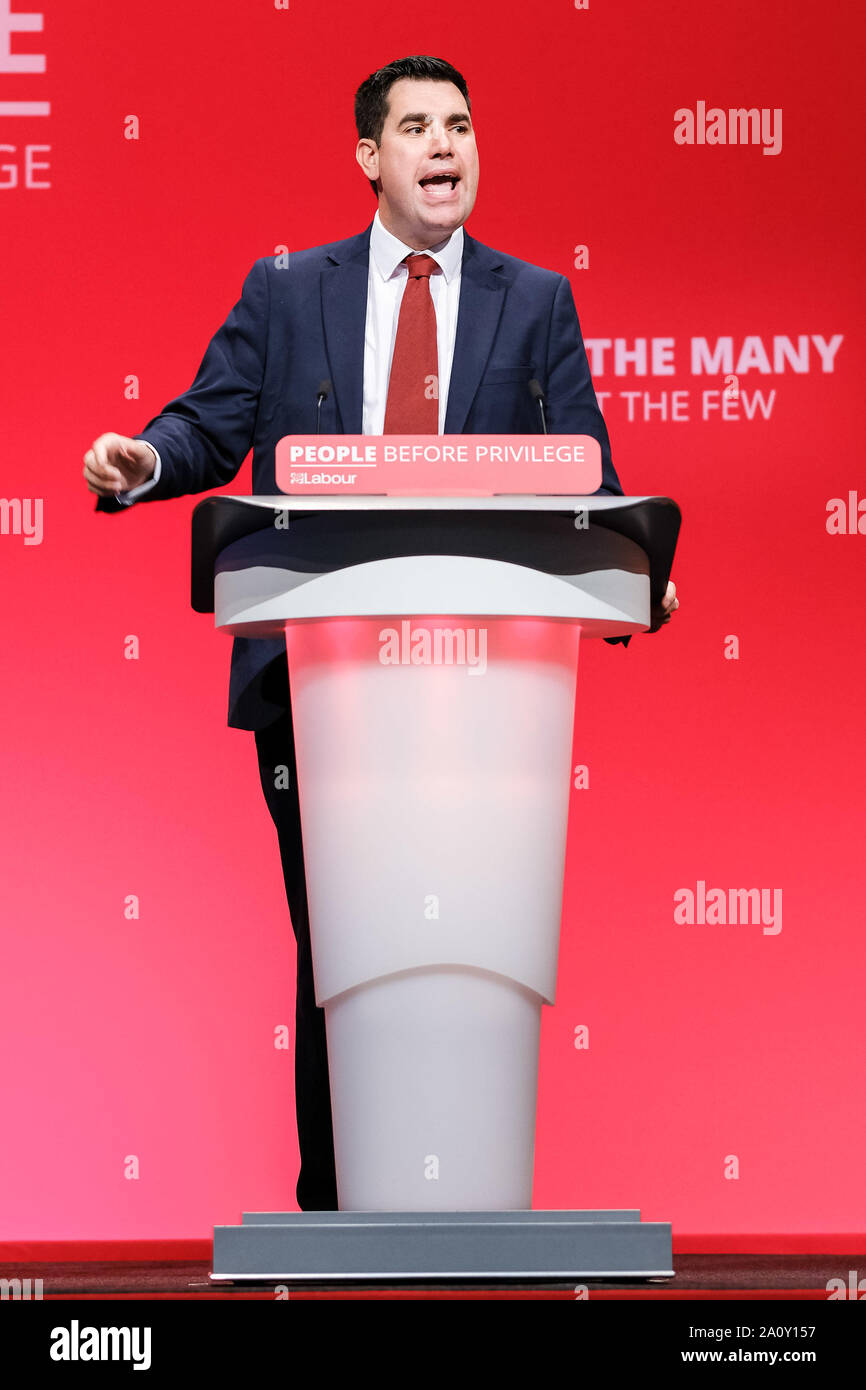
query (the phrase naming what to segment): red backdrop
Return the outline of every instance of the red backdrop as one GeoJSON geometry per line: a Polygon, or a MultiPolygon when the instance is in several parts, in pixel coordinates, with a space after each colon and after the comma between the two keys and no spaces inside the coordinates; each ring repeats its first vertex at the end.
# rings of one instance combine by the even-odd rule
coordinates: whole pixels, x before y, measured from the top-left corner
{"type": "MultiPolygon", "coordinates": [[[[538,1207],[640,1207],[646,1219],[672,1220],[678,1247],[847,1249],[863,1229],[862,581],[866,535],[827,529],[830,500],[862,490],[863,351],[860,21],[845,3],[593,4],[442,3],[422,19],[387,5],[154,1],[146,7],[36,0],[45,24],[10,33],[7,0],[0,5],[0,205],[2,224],[2,745],[3,1053],[0,1234],[7,1238],[205,1236],[246,1209],[293,1209],[297,1166],[291,1050],[274,1048],[274,1028],[293,1028],[294,954],[273,827],[261,796],[252,734],[225,728],[230,643],[189,608],[190,514],[199,496],[97,516],[81,475],[83,453],[103,430],[132,434],[188,384],[256,256],[345,237],[368,225],[375,203],[353,157],[352,93],[368,72],[403,53],[436,52],[466,73],[476,122],[482,178],[469,230],[485,243],[570,276],[624,490],[675,497],[685,518],[674,574],[683,604],[670,626],[623,649],[590,643],[582,652],[574,752],[590,783],[574,790],[557,1004],[544,1012],[534,1204],[538,1207]],[[676,894],[708,888],[759,888],[783,907],[775,925],[680,922],[676,894]],[[782,146],[678,142],[676,111],[765,109],[782,146]],[[49,114],[10,114],[9,102],[48,103],[49,114]],[[44,70],[16,71],[22,53],[45,54],[44,70]],[[605,340],[648,355],[618,363],[605,340]],[[128,635],[140,641],[138,660],[124,658],[128,635]]],[[[250,491],[248,461],[226,492],[250,491]]]]}

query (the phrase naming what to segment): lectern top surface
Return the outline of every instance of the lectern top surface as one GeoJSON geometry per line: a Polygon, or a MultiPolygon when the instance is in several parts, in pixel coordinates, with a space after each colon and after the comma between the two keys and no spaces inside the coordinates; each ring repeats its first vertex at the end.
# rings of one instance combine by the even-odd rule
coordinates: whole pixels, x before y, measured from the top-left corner
{"type": "Polygon", "coordinates": [[[380,494],[322,495],[281,494],[244,496],[220,494],[221,500],[238,502],[271,510],[276,507],[297,511],[310,510],[320,511],[363,510],[441,510],[564,511],[569,512],[581,509],[593,511],[617,510],[648,502],[677,504],[662,496],[535,495],[451,496],[388,496],[380,494]]]}

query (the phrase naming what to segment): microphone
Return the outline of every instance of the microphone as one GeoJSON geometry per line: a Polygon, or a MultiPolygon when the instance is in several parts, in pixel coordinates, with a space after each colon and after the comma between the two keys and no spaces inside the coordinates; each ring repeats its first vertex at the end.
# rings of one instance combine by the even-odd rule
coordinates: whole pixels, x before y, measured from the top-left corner
{"type": "Polygon", "coordinates": [[[546,399],[545,394],[539,382],[536,378],[531,378],[528,383],[528,388],[531,395],[538,405],[541,419],[542,431],[545,435],[548,433],[546,410],[546,399]]]}
{"type": "Polygon", "coordinates": [[[328,379],[324,379],[319,384],[316,403],[317,407],[317,421],[316,434],[320,434],[321,410],[321,406],[325,399],[331,394],[332,388],[332,382],[328,379]]]}

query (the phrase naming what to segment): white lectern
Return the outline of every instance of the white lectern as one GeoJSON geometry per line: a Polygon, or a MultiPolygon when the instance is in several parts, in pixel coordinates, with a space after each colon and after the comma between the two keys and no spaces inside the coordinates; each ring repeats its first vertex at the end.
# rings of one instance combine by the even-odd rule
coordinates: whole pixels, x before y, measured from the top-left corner
{"type": "Polygon", "coordinates": [[[554,1002],[569,800],[576,675],[580,640],[655,630],[681,518],[669,498],[289,496],[206,499],[194,512],[193,605],[229,634],[257,637],[286,633],[317,1003],[325,1010],[340,1212],[244,1214],[242,1226],[214,1228],[214,1279],[671,1276],[670,1224],[641,1222],[639,1212],[533,1212],[531,1207],[541,1007],[554,1002]]]}

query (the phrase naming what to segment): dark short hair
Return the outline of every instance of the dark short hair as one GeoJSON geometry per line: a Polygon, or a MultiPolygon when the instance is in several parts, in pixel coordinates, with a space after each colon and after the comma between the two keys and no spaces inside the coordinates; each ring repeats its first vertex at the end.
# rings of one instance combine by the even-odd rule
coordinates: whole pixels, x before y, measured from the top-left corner
{"type": "MultiPolygon", "coordinates": [[[[358,139],[370,139],[378,146],[381,142],[382,133],[389,109],[388,94],[393,84],[402,79],[446,81],[454,84],[463,95],[470,113],[471,107],[467,84],[462,74],[447,61],[427,55],[415,55],[393,61],[370,75],[362,83],[355,94],[354,109],[358,139]]],[[[369,180],[370,185],[379,197],[375,181],[369,180]]]]}

